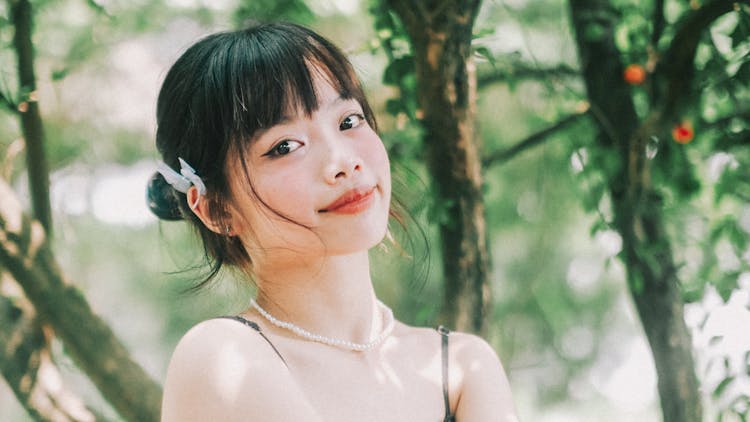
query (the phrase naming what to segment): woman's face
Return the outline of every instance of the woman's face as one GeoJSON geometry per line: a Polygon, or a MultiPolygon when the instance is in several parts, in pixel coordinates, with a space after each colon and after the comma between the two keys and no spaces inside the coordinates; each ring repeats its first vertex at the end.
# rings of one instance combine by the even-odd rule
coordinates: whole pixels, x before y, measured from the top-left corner
{"type": "Polygon", "coordinates": [[[252,187],[248,183],[243,166],[238,160],[230,166],[230,181],[234,207],[233,227],[257,262],[261,258],[348,254],[368,249],[380,242],[386,233],[390,202],[391,187],[389,161],[382,141],[366,121],[359,103],[352,99],[346,100],[323,78],[318,76],[315,81],[316,94],[319,102],[317,110],[310,116],[298,110],[278,124],[256,135],[245,158],[252,187]]]}

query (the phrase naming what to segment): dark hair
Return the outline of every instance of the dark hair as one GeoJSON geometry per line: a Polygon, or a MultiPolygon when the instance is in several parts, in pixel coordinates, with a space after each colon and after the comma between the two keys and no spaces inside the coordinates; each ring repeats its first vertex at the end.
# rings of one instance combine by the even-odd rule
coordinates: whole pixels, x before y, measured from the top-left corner
{"type": "MultiPolygon", "coordinates": [[[[375,119],[354,70],[345,55],[329,41],[307,28],[289,23],[269,23],[242,30],[213,34],[199,41],[186,50],[167,73],[158,97],[156,145],[165,163],[174,169],[179,169],[178,156],[190,164],[206,184],[210,218],[220,227],[225,227],[230,194],[227,173],[228,153],[242,153],[247,150],[247,144],[258,131],[278,124],[289,110],[298,109],[309,115],[316,111],[318,103],[314,87],[314,72],[320,72],[343,98],[358,101],[370,126],[376,129],[375,119]]],[[[169,220],[182,219],[191,221],[202,239],[210,269],[204,280],[194,288],[201,287],[213,278],[225,263],[248,269],[251,259],[239,238],[216,233],[207,228],[188,207],[185,194],[174,190],[157,172],[149,183],[148,196],[149,206],[158,217],[169,220]]]]}

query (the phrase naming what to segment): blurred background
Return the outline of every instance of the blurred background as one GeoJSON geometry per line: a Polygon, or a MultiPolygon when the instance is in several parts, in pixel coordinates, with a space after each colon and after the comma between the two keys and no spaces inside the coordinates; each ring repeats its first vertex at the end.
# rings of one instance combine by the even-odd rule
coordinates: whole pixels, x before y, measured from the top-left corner
{"type": "MultiPolygon", "coordinates": [[[[154,378],[163,381],[169,356],[179,338],[192,325],[205,318],[236,313],[246,308],[253,289],[228,275],[197,295],[182,292],[201,274],[202,247],[183,222],[159,222],[145,207],[145,186],[159,159],[154,146],[156,94],[168,68],[185,48],[207,33],[238,27],[249,21],[283,19],[310,25],[348,52],[369,94],[411,211],[425,230],[431,247],[417,241],[407,257],[394,251],[373,250],[374,274],[379,294],[403,322],[434,326],[442,297],[439,243],[430,208],[432,195],[420,154],[420,130],[407,116],[389,107],[400,92],[383,78],[391,59],[381,46],[386,35],[375,24],[373,5],[365,0],[162,0],[42,0],[34,2],[38,97],[46,132],[55,253],[62,269],[154,378]]],[[[508,158],[487,162],[483,176],[493,296],[487,336],[506,367],[522,421],[659,421],[661,414],[653,359],[629,292],[625,267],[619,257],[623,239],[605,223],[611,213],[600,173],[589,168],[596,127],[582,117],[545,135],[543,140],[508,158]]],[[[750,391],[750,256],[746,241],[750,228],[747,96],[749,42],[735,36],[738,27],[748,24],[746,4],[712,25],[700,47],[695,65],[711,93],[688,109],[691,133],[680,166],[688,166],[699,187],[684,197],[667,199],[663,208],[686,302],[685,320],[691,334],[707,420],[747,420],[750,391]],[[737,85],[720,91],[712,59],[724,52],[723,75],[737,85]],[[737,149],[721,148],[720,140],[728,133],[740,136],[737,149]],[[717,126],[710,123],[738,114],[717,126]]],[[[475,61],[480,71],[477,107],[478,138],[484,155],[516,146],[532,135],[588,108],[568,3],[554,0],[485,0],[475,23],[475,61]]],[[[15,113],[0,111],[0,172],[29,207],[21,128],[15,113]]],[[[635,35],[647,26],[653,1],[612,1],[620,19],[617,38],[626,64],[647,62],[635,35]]],[[[55,359],[68,383],[103,415],[115,420],[119,418],[65,353],[62,343],[52,342],[55,359]]],[[[11,92],[17,84],[8,1],[0,4],[0,91],[11,92]]],[[[31,420],[4,381],[0,381],[0,421],[31,420]]],[[[677,22],[691,8],[690,2],[667,0],[665,6],[667,22],[677,22]]],[[[636,107],[645,107],[645,88],[633,84],[636,107]]]]}

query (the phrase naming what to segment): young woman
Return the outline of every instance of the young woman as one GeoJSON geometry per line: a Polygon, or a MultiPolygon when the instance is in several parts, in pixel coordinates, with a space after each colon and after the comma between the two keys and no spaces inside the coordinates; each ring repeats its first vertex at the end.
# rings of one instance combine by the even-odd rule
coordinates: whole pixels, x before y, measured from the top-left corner
{"type": "Polygon", "coordinates": [[[258,294],[247,310],[235,317],[211,319],[195,326],[180,341],[171,360],[165,385],[162,414],[164,421],[442,421],[479,422],[516,420],[508,383],[496,354],[484,341],[472,335],[409,326],[395,320],[390,309],[376,298],[370,276],[368,250],[385,239],[391,206],[391,183],[388,155],[376,131],[375,118],[349,62],[335,46],[311,30],[291,24],[268,24],[241,31],[214,34],[196,43],[181,56],[165,77],[157,105],[157,146],[164,160],[158,170],[169,185],[150,187],[155,210],[162,218],[185,218],[194,224],[212,261],[212,276],[224,265],[235,267],[256,285],[258,294]]]}

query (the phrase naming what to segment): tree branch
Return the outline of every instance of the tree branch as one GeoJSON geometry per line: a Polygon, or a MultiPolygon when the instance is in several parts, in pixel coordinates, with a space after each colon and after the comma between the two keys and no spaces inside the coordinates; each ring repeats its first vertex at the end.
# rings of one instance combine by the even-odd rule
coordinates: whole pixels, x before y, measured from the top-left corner
{"type": "Polygon", "coordinates": [[[539,145],[549,138],[553,134],[563,130],[575,123],[588,114],[588,110],[575,113],[567,116],[554,124],[531,135],[512,146],[504,150],[495,152],[482,159],[484,168],[505,163],[524,151],[539,145]]]}
{"type": "Polygon", "coordinates": [[[33,25],[33,13],[31,3],[27,0],[10,1],[11,9],[12,23],[14,27],[13,45],[17,58],[20,103],[18,108],[22,130],[26,144],[26,158],[31,196],[34,215],[41,223],[47,232],[51,234],[52,220],[49,191],[49,173],[44,144],[44,130],[36,97],[36,80],[34,68],[34,51],[32,39],[33,25]]]}
{"type": "Polygon", "coordinates": [[[651,36],[651,44],[654,49],[658,48],[658,43],[662,35],[664,28],[665,24],[664,7],[664,0],[654,0],[654,8],[653,12],[652,19],[653,30],[651,36]]]}
{"type": "Polygon", "coordinates": [[[132,358],[105,322],[95,315],[81,293],[66,281],[53,257],[48,239],[39,223],[30,219],[22,210],[21,206],[13,191],[4,181],[0,181],[0,266],[5,267],[18,282],[44,322],[52,327],[80,368],[84,371],[123,418],[135,421],[159,421],[161,389],[132,358]]]}
{"type": "Polygon", "coordinates": [[[660,123],[669,123],[683,106],[687,105],[684,100],[692,94],[691,86],[694,78],[694,62],[698,44],[704,31],[719,17],[734,10],[738,3],[750,4],[750,0],[729,1],[725,0],[713,0],[694,11],[680,24],[673,39],[656,68],[655,75],[663,93],[663,105],[652,113],[658,113],[660,123]]]}
{"type": "Polygon", "coordinates": [[[507,82],[511,80],[525,80],[529,79],[536,80],[548,78],[579,77],[581,76],[579,71],[566,64],[561,64],[545,68],[542,68],[535,65],[518,61],[514,61],[493,66],[488,65],[478,66],[477,71],[477,83],[479,90],[493,83],[507,82]]]}
{"type": "MultiPolygon", "coordinates": [[[[0,371],[10,386],[20,403],[34,420],[62,422],[89,422],[99,419],[81,401],[60,383],[61,375],[52,360],[48,342],[40,325],[34,315],[33,309],[25,298],[16,296],[12,301],[0,293],[0,359],[0,371]]],[[[7,278],[3,280],[0,273],[0,290],[7,290],[9,286],[18,286],[7,278]]]]}

